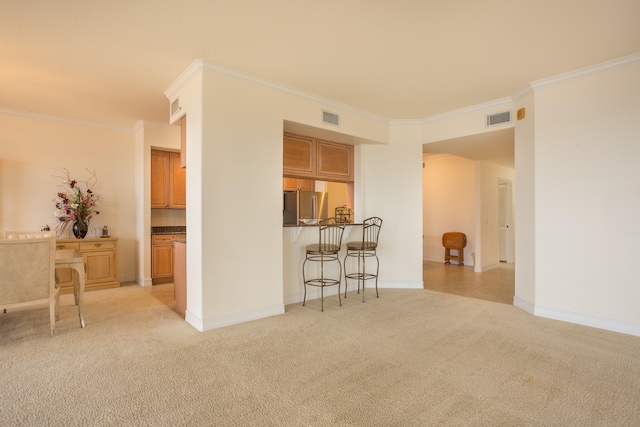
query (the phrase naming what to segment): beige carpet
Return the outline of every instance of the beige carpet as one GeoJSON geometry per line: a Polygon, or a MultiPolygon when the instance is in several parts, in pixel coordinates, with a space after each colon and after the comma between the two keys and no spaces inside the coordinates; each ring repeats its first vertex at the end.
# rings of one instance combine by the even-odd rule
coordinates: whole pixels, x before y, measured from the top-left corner
{"type": "Polygon", "coordinates": [[[202,333],[192,328],[148,289],[131,287],[86,293],[85,316],[87,327],[81,331],[69,296],[64,296],[57,337],[49,338],[46,308],[0,315],[0,424],[4,426],[74,425],[91,426],[194,426],[198,425],[237,426],[497,426],[640,426],[640,338],[531,316],[512,306],[426,290],[381,290],[381,297],[363,303],[352,293],[339,308],[336,296],[325,299],[325,313],[319,312],[319,300],[288,306],[284,315],[202,333]]]}

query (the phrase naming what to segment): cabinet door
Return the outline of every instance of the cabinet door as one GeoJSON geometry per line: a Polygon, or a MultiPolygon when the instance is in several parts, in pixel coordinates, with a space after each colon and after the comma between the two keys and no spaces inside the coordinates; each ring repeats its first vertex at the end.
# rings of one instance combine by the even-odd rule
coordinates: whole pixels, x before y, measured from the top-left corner
{"type": "Polygon", "coordinates": [[[173,276],[173,244],[169,245],[156,245],[152,246],[152,278],[164,278],[173,276]]]}
{"type": "Polygon", "coordinates": [[[315,191],[315,180],[298,179],[298,189],[300,190],[311,191],[315,191]]]}
{"type": "Polygon", "coordinates": [[[296,178],[285,178],[287,177],[283,178],[283,190],[286,191],[297,191],[298,189],[298,179],[296,178]]]}
{"type": "Polygon", "coordinates": [[[323,141],[316,141],[317,147],[317,175],[330,180],[348,182],[353,181],[353,146],[323,141]]]}
{"type": "Polygon", "coordinates": [[[186,169],[181,168],[180,153],[174,153],[170,153],[170,164],[171,168],[170,173],[170,177],[169,208],[186,208],[186,169]]]}
{"type": "Polygon", "coordinates": [[[315,181],[313,180],[302,179],[292,178],[288,178],[284,177],[283,180],[283,191],[295,191],[299,190],[314,191],[315,189],[315,181]]]}
{"type": "Polygon", "coordinates": [[[285,174],[313,176],[316,172],[314,162],[315,141],[313,139],[289,135],[284,135],[283,142],[283,170],[285,174]]]}
{"type": "Polygon", "coordinates": [[[169,153],[164,151],[151,150],[151,208],[165,208],[169,206],[169,153]]]}
{"type": "Polygon", "coordinates": [[[116,281],[116,276],[115,251],[95,251],[93,252],[87,252],[83,253],[86,269],[86,280],[85,284],[99,283],[116,281]]]}

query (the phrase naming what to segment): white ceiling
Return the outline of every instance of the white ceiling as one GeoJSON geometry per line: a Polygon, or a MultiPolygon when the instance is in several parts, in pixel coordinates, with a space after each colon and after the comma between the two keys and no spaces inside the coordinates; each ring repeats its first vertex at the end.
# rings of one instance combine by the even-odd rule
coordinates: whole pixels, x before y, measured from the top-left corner
{"type": "Polygon", "coordinates": [[[342,103],[388,119],[419,119],[512,95],[531,82],[640,51],[640,0],[482,0],[386,0],[270,0],[191,0],[187,2],[150,0],[64,1],[3,1],[0,17],[0,109],[17,110],[133,129],[138,120],[168,123],[168,101],[163,93],[195,59],[202,59],[342,103]]]}

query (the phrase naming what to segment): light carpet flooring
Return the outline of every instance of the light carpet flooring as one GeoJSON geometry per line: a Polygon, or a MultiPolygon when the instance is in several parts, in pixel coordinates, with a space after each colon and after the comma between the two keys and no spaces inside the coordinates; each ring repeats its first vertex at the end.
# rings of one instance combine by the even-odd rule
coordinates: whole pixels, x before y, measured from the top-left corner
{"type": "Polygon", "coordinates": [[[325,311],[320,313],[318,300],[286,306],[286,314],[201,333],[186,323],[170,308],[172,285],[158,285],[150,289],[133,286],[85,293],[85,329],[79,329],[71,295],[64,295],[57,336],[50,339],[46,308],[0,314],[0,426],[461,426],[640,426],[640,338],[532,316],[510,305],[428,290],[380,289],[380,298],[368,298],[364,305],[354,293],[339,306],[336,298],[325,298],[325,311]]]}

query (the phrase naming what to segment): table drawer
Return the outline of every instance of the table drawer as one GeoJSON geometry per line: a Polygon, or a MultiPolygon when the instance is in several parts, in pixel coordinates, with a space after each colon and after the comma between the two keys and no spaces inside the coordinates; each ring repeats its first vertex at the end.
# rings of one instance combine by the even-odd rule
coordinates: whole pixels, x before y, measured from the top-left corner
{"type": "Polygon", "coordinates": [[[106,241],[104,242],[90,242],[80,243],[80,249],[83,253],[85,251],[102,250],[111,250],[115,249],[115,241],[106,241]]]}
{"type": "Polygon", "coordinates": [[[56,245],[56,249],[59,250],[79,250],[80,248],[80,243],[63,243],[57,242],[56,245]]]}

